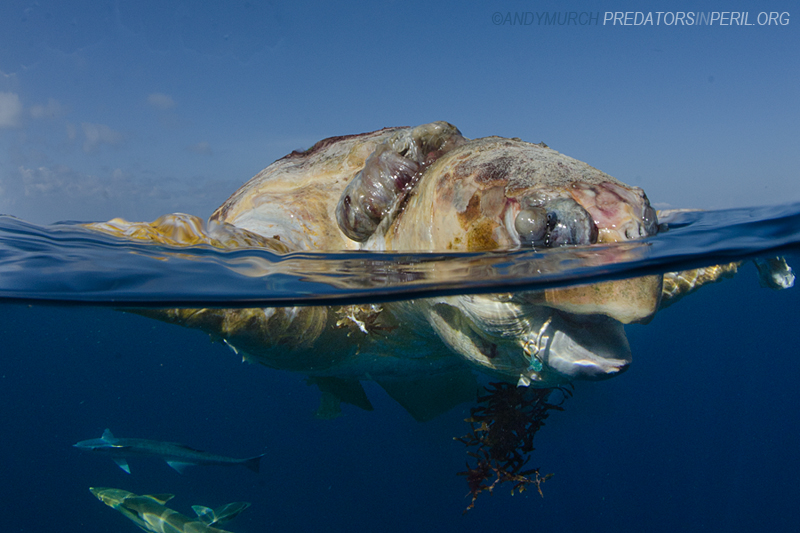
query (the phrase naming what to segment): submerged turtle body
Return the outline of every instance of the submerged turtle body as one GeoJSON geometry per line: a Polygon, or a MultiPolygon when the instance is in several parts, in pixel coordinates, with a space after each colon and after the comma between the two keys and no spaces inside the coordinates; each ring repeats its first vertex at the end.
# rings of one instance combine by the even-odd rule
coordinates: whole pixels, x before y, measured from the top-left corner
{"type": "MultiPolygon", "coordinates": [[[[304,152],[294,152],[272,164],[241,187],[212,215],[206,228],[195,218],[174,214],[147,225],[116,220],[90,227],[130,238],[189,244],[204,243],[227,248],[254,244],[277,252],[362,250],[423,252],[478,251],[532,247],[539,249],[640,239],[657,233],[657,217],[642,189],[628,186],[582,162],[563,155],[543,145],[498,137],[468,140],[449,123],[439,122],[411,128],[389,128],[371,133],[326,139],[304,152]]],[[[579,379],[605,378],[622,372],[632,359],[622,323],[648,321],[660,306],[663,276],[655,276],[517,294],[462,295],[374,305],[253,309],[180,309],[149,312],[158,318],[209,331],[252,361],[309,375],[326,395],[370,407],[357,380],[373,379],[419,419],[428,418],[455,404],[474,398],[476,387],[473,368],[522,385],[553,386],[579,379]]]]}

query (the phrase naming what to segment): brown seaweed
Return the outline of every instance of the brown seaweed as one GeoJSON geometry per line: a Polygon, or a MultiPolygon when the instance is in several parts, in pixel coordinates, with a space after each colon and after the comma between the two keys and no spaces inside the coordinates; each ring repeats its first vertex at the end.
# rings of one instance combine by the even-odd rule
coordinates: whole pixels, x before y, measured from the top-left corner
{"type": "Polygon", "coordinates": [[[542,497],[541,485],[554,474],[541,475],[538,468],[522,470],[530,459],[529,454],[534,450],[533,439],[552,410],[562,411],[561,403],[572,394],[572,390],[565,388],[538,389],[527,387],[519,387],[509,383],[490,383],[485,389],[488,394],[478,397],[478,405],[470,409],[470,417],[464,420],[472,426],[470,433],[457,439],[468,447],[467,455],[476,461],[473,467],[466,461],[467,470],[457,474],[467,478],[471,502],[464,512],[472,509],[479,494],[484,491],[492,492],[495,487],[507,482],[513,483],[510,494],[523,492],[529,485],[534,485],[542,497]],[[551,404],[550,399],[557,391],[562,397],[560,402],[551,404]]]}

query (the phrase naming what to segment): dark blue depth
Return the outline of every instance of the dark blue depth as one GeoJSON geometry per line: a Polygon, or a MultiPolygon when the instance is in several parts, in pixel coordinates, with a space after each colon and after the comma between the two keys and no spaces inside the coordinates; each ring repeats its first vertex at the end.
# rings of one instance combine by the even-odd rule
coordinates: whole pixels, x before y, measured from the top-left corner
{"type": "Polygon", "coordinates": [[[775,292],[759,288],[753,266],[745,266],[737,278],[707,288],[657,316],[651,324],[627,327],[635,359],[630,371],[606,382],[579,383],[564,412],[554,412],[538,435],[531,465],[556,475],[543,486],[545,498],[531,491],[510,498],[507,487],[480,496],[475,509],[464,516],[466,484],[456,473],[464,468],[464,447],[452,438],[466,433],[467,404],[429,423],[417,423],[376,386],[366,386],[376,411],[366,412],[345,404],[343,416],[330,422],[312,418],[320,393],[304,384],[302,376],[241,363],[224,345],[210,343],[204,334],[108,309],[10,306],[0,307],[0,397],[4,413],[1,486],[6,531],[134,532],[135,525],[96,500],[88,491],[89,486],[113,486],[140,493],[175,493],[171,506],[188,515],[192,504],[216,506],[233,501],[252,501],[252,507],[225,528],[240,533],[270,531],[489,531],[498,529],[529,531],[795,531],[797,520],[800,431],[795,423],[800,397],[796,323],[800,293],[795,289],[775,292]],[[110,460],[77,451],[72,443],[97,436],[108,426],[118,435],[182,442],[201,449],[237,457],[267,452],[258,475],[243,469],[196,467],[181,476],[159,460],[131,460],[132,475],[125,474],[110,460]]]}

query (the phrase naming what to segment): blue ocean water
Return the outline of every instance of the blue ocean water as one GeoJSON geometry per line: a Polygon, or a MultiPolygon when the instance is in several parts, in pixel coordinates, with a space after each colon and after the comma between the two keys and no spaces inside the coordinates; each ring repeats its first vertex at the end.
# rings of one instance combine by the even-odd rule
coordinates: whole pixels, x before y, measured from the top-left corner
{"type": "MultiPolygon", "coordinates": [[[[675,531],[795,531],[800,514],[797,510],[800,432],[796,422],[800,401],[797,321],[800,295],[796,288],[776,292],[759,286],[755,267],[746,262],[735,278],[708,286],[658,314],[649,324],[625,326],[635,360],[627,373],[603,382],[578,382],[563,412],[554,412],[536,437],[531,465],[554,475],[543,486],[543,499],[533,489],[511,497],[507,485],[480,496],[473,511],[462,514],[469,501],[462,471],[467,458],[464,445],[453,439],[468,432],[469,403],[428,422],[418,423],[374,383],[363,384],[375,409],[370,413],[344,403],[342,416],[331,421],[314,418],[320,392],[307,385],[302,375],[246,364],[222,343],[211,343],[206,334],[121,311],[126,302],[175,302],[175,273],[162,261],[164,277],[137,284],[134,268],[112,282],[87,266],[104,257],[116,262],[115,252],[98,241],[58,240],[56,228],[14,229],[16,242],[5,232],[0,257],[0,283],[6,303],[0,305],[0,387],[3,417],[1,494],[7,531],[136,531],[136,526],[89,494],[89,486],[119,487],[139,494],[175,493],[169,506],[188,515],[194,503],[214,507],[233,501],[249,501],[253,506],[224,528],[235,532],[380,530],[484,531],[502,529],[549,531],[675,531]],[[130,476],[108,459],[73,449],[75,441],[99,437],[106,427],[119,436],[173,441],[237,458],[267,452],[258,475],[243,468],[195,467],[182,476],[157,459],[132,459],[130,476]],[[95,280],[96,301],[67,302],[66,294],[95,280]],[[62,259],[58,275],[48,276],[48,256],[62,259]],[[50,282],[71,273],[59,288],[50,282]]],[[[689,215],[628,260],[594,264],[569,256],[556,277],[538,278],[525,270],[525,287],[549,286],[758,255],[783,253],[790,265],[800,265],[797,205],[771,209],[689,215]]],[[[465,279],[463,285],[426,286],[426,290],[479,291],[514,288],[514,266],[534,258],[509,255],[490,256],[484,279],[465,279]]],[[[376,288],[334,286],[330,298],[374,291],[376,299],[401,298],[405,280],[388,276],[383,286],[400,288],[389,296],[376,288]]],[[[264,302],[307,294],[290,283],[268,285],[255,300],[264,302]]],[[[185,260],[222,283],[219,257],[208,261],[185,260]]],[[[358,261],[346,273],[358,281],[358,261]]],[[[178,287],[186,297],[193,296],[189,283],[178,287]]],[[[207,302],[221,295],[200,294],[197,301],[207,302]]],[[[444,261],[475,261],[476,257],[455,257],[444,261]]],[[[251,303],[232,296],[230,305],[251,303]]]]}

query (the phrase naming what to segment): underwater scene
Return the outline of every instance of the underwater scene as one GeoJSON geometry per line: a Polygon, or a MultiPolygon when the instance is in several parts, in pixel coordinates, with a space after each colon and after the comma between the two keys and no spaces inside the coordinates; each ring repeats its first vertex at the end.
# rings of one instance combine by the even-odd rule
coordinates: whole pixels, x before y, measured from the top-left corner
{"type": "MultiPolygon", "coordinates": [[[[450,254],[270,254],[252,247],[229,252],[207,245],[181,246],[125,241],[74,223],[38,227],[7,216],[0,219],[0,288],[2,320],[3,492],[9,531],[154,531],[162,519],[184,531],[328,531],[429,529],[472,532],[503,526],[544,531],[563,529],[610,531],[629,529],[719,531],[792,530],[796,522],[799,429],[793,423],[800,398],[793,381],[800,371],[795,323],[799,300],[790,266],[800,263],[800,205],[768,208],[662,214],[659,234],[635,242],[522,251],[450,254]],[[542,293],[577,290],[589,279],[598,287],[652,277],[663,270],[684,272],[683,277],[666,276],[658,315],[623,327],[633,362],[604,376],[577,375],[574,382],[546,369],[559,366],[556,341],[570,324],[557,325],[561,312],[536,333],[517,382],[491,362],[466,361],[441,329],[399,323],[425,302],[521,301],[541,303],[542,293]],[[299,317],[327,309],[334,337],[321,335],[327,345],[280,342],[276,350],[251,355],[240,349],[254,329],[270,328],[250,313],[279,315],[291,298],[324,305],[290,308],[299,317]],[[187,301],[248,325],[223,335],[189,307],[187,301]],[[674,306],[665,304],[690,276],[704,270],[711,277],[674,306]],[[390,346],[376,357],[368,354],[370,340],[390,346]],[[719,274],[702,266],[724,262],[730,266],[719,274]],[[88,491],[132,520],[99,505],[88,491]],[[452,273],[449,284],[438,280],[437,270],[452,273]],[[426,335],[437,346],[426,356],[426,335]],[[324,363],[338,349],[343,360],[324,363]]],[[[581,330],[610,330],[603,321],[582,323],[581,330]]]]}

